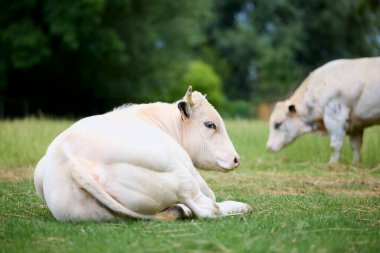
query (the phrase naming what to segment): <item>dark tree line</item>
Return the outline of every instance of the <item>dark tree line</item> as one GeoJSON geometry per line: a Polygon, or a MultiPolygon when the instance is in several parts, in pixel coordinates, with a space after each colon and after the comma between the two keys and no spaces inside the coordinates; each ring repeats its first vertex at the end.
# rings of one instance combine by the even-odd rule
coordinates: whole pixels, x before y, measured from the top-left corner
{"type": "Polygon", "coordinates": [[[229,75],[224,79],[224,88],[230,97],[247,99],[270,100],[277,97],[283,96],[300,84],[299,83],[310,71],[328,61],[339,58],[351,58],[380,55],[380,1],[352,0],[312,0],[308,1],[296,0],[275,0],[271,1],[261,0],[252,1],[238,0],[216,1],[216,12],[219,16],[209,28],[211,36],[209,47],[213,48],[220,59],[227,62],[229,75]]]}
{"type": "Polygon", "coordinates": [[[303,78],[314,68],[332,59],[380,55],[380,2],[376,0],[312,0],[308,1],[294,0],[191,0],[89,0],[85,1],[53,0],[22,0],[10,1],[0,0],[0,116],[14,116],[39,112],[55,115],[85,115],[103,112],[123,103],[163,100],[172,101],[179,98],[189,83],[207,94],[216,106],[233,114],[261,101],[271,101],[283,96],[296,87],[303,78]],[[242,100],[246,102],[234,104],[233,100],[242,100]]]}

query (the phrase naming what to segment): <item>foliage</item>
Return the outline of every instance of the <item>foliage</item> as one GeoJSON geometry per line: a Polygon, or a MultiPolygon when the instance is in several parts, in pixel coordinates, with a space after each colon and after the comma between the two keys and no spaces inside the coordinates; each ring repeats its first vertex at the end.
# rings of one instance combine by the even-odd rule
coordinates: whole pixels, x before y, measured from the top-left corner
{"type": "Polygon", "coordinates": [[[207,98],[213,106],[218,109],[220,108],[224,100],[224,96],[222,90],[222,85],[220,77],[218,76],[210,65],[198,60],[193,61],[189,62],[185,71],[180,85],[176,85],[173,91],[173,96],[179,98],[183,96],[188,86],[192,85],[194,90],[201,92],[203,94],[207,94],[207,98]]]}
{"type": "Polygon", "coordinates": [[[223,0],[216,2],[216,18],[209,28],[210,33],[209,47],[216,48],[217,56],[226,60],[231,74],[225,79],[224,86],[228,97],[248,99],[271,100],[280,98],[296,88],[311,70],[333,59],[340,58],[349,58],[380,55],[380,44],[378,40],[380,33],[380,4],[375,1],[358,0],[360,1],[340,0],[336,1],[322,0],[303,1],[297,0],[284,1],[280,0],[267,1],[263,0],[223,0]]]}
{"type": "Polygon", "coordinates": [[[251,103],[248,102],[244,100],[226,100],[223,104],[221,110],[221,114],[223,117],[230,118],[248,118],[252,117],[254,112],[253,112],[251,103]]]}
{"type": "Polygon", "coordinates": [[[184,0],[128,0],[44,1],[28,0],[8,1],[2,0],[0,11],[0,107],[5,109],[5,115],[17,116],[16,104],[27,112],[35,113],[40,110],[47,114],[66,115],[85,115],[103,112],[123,103],[134,102],[147,102],[159,100],[172,101],[177,99],[177,88],[181,87],[187,67],[193,62],[200,60],[213,69],[222,81],[222,95],[216,95],[215,102],[221,104],[222,99],[241,99],[255,104],[282,98],[295,89],[311,70],[333,59],[380,55],[380,3],[375,0],[311,0],[306,2],[299,0],[196,0],[192,1],[184,0]]]}
{"type": "Polygon", "coordinates": [[[148,101],[155,97],[162,99],[170,99],[169,92],[172,86],[177,84],[184,70],[183,65],[190,59],[191,49],[202,41],[204,37],[200,29],[209,17],[208,7],[211,2],[202,0],[189,1],[183,0],[176,1],[164,0],[154,1],[120,0],[58,1],[35,1],[24,0],[8,2],[0,11],[0,23],[2,28],[0,32],[0,73],[6,73],[6,78],[0,78],[3,83],[0,87],[4,87],[6,97],[10,99],[24,99],[30,102],[32,112],[41,109],[47,113],[64,114],[71,112],[78,114],[101,112],[121,103],[148,101]]]}

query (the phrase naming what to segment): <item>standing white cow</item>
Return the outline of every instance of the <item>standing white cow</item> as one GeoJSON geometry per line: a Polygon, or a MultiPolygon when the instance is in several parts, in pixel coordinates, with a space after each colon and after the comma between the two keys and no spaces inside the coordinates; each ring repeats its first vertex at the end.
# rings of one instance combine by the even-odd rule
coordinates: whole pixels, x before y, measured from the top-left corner
{"type": "Polygon", "coordinates": [[[329,163],[337,163],[346,133],[350,136],[350,144],[353,151],[353,162],[359,162],[364,128],[380,123],[380,57],[347,60],[343,59],[329,62],[312,72],[289,99],[276,104],[270,118],[270,132],[267,147],[270,151],[277,151],[294,140],[299,136],[306,133],[316,131],[329,134],[333,152],[329,163]]]}
{"type": "Polygon", "coordinates": [[[37,194],[44,200],[56,219],[61,220],[110,220],[116,217],[126,217],[165,220],[191,216],[202,217],[215,217],[238,213],[246,213],[252,210],[249,205],[235,201],[216,202],[214,194],[194,167],[228,172],[239,166],[240,159],[229,138],[221,117],[201,93],[192,91],[190,86],[183,100],[172,104],[158,103],[125,106],[105,114],[82,119],[74,124],[55,139],[49,147],[45,155],[37,165],[34,178],[37,194]]]}

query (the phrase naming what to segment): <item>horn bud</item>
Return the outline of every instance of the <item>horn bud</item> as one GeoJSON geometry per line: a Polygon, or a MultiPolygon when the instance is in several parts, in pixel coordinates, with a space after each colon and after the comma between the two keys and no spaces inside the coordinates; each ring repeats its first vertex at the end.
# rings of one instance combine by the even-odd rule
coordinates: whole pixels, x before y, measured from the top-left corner
{"type": "Polygon", "coordinates": [[[191,106],[193,105],[192,96],[192,86],[190,85],[184,97],[184,100],[191,106]]]}

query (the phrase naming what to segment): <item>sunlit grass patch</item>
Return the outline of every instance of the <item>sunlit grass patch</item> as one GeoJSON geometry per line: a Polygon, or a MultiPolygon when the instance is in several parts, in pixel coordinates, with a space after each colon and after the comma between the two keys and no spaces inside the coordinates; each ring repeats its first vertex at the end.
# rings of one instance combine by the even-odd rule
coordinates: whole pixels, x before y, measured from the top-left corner
{"type": "Polygon", "coordinates": [[[27,119],[6,120],[0,121],[0,170],[6,168],[6,169],[13,168],[23,168],[35,166],[35,165],[45,152],[51,141],[63,130],[74,122],[67,120],[39,119],[35,118],[25,118],[27,119]]]}

